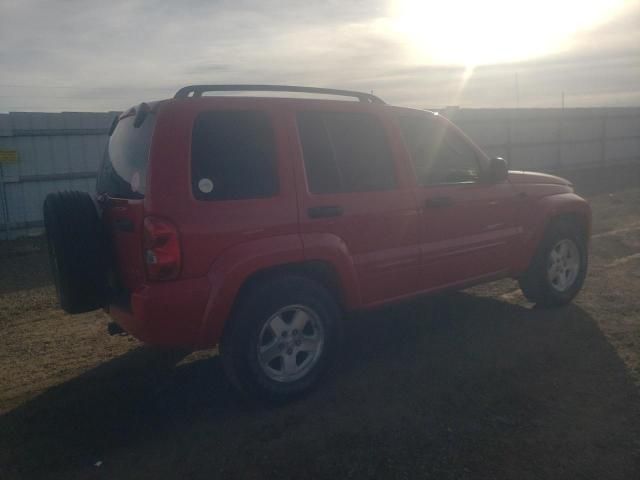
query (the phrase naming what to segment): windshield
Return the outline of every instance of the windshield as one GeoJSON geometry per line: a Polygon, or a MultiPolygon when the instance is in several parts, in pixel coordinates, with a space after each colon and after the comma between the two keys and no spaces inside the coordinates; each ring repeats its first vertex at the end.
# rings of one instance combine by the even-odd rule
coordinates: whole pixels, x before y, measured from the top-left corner
{"type": "Polygon", "coordinates": [[[147,166],[152,136],[156,118],[155,114],[149,114],[140,127],[134,127],[134,116],[125,117],[119,121],[106,147],[97,183],[97,194],[105,193],[112,197],[123,198],[144,198],[146,183],[147,166]]]}

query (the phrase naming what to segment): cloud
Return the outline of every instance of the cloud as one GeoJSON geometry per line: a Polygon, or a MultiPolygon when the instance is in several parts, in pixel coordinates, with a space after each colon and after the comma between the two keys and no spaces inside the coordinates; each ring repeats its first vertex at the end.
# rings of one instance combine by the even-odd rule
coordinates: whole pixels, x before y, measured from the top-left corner
{"type": "Polygon", "coordinates": [[[0,110],[119,110],[143,100],[170,97],[182,85],[197,83],[284,83],[371,90],[392,103],[435,107],[456,103],[466,106],[514,106],[517,99],[521,106],[557,106],[562,90],[572,106],[639,104],[640,56],[638,52],[640,2],[632,2],[624,14],[601,26],[575,35],[565,50],[555,54],[516,63],[476,67],[461,91],[464,66],[426,64],[414,55],[407,39],[388,28],[391,3],[380,1],[324,2],[272,1],[199,1],[177,2],[150,0],[130,0],[125,2],[35,1],[5,1],[0,8],[0,60],[4,69],[0,86],[0,110]]]}

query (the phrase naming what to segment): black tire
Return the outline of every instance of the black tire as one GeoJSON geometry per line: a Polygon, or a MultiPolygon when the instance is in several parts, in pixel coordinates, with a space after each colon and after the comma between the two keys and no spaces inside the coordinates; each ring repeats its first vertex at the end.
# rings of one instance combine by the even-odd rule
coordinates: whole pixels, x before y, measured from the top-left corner
{"type": "Polygon", "coordinates": [[[547,230],[536,252],[528,269],[523,276],[519,278],[520,288],[527,299],[539,306],[546,307],[560,306],[569,303],[578,293],[582,287],[587,273],[588,263],[587,240],[583,231],[574,224],[568,223],[554,222],[547,230]],[[566,240],[573,243],[576,247],[579,266],[575,279],[563,290],[554,285],[549,277],[548,270],[550,266],[552,250],[561,242],[566,240]]]}
{"type": "MultiPolygon", "coordinates": [[[[281,402],[306,392],[316,385],[335,357],[341,337],[340,320],[340,310],[334,298],[322,285],[306,277],[290,275],[276,278],[256,286],[243,296],[228,323],[220,346],[223,365],[228,378],[239,391],[248,396],[274,402],[281,402]],[[323,337],[323,346],[317,358],[302,377],[292,380],[278,380],[269,375],[260,363],[258,350],[268,321],[273,318],[276,313],[284,310],[283,318],[290,306],[300,307],[310,312],[315,322],[319,322],[323,337]]],[[[283,350],[279,360],[284,364],[287,350],[283,350]]],[[[286,341],[274,335],[274,341],[286,341]]],[[[295,363],[300,354],[294,351],[295,363]]],[[[290,335],[294,334],[296,330],[289,330],[290,335]]],[[[306,361],[304,356],[302,362],[306,361]]]]}
{"type": "Polygon", "coordinates": [[[105,237],[97,210],[90,196],[86,192],[68,191],[49,194],[46,198],[43,208],[45,226],[52,274],[61,306],[67,313],[76,314],[104,307],[107,288],[107,251],[105,237]]]}

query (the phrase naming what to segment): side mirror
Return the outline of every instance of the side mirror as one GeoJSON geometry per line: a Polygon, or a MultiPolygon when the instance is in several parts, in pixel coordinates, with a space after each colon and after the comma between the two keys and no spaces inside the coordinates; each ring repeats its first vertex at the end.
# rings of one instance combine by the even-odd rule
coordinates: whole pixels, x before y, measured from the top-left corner
{"type": "Polygon", "coordinates": [[[505,181],[508,177],[508,164],[506,160],[500,157],[495,157],[490,160],[488,175],[488,180],[491,182],[500,182],[505,181]]]}

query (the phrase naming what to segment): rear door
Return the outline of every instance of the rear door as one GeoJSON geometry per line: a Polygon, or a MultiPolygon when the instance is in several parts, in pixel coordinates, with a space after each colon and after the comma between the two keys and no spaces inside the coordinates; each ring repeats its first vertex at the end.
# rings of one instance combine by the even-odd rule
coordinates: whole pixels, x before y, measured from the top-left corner
{"type": "Polygon", "coordinates": [[[400,127],[413,161],[416,181],[416,195],[422,210],[423,233],[422,246],[423,271],[422,275],[423,287],[428,290],[466,283],[506,273],[511,265],[513,244],[519,231],[516,224],[516,205],[513,188],[507,180],[497,183],[486,181],[487,158],[454,126],[444,119],[431,115],[399,117],[400,127]]]}
{"type": "Polygon", "coordinates": [[[343,242],[351,257],[357,274],[362,303],[369,305],[414,293],[418,287],[420,274],[419,217],[412,191],[408,188],[406,172],[397,158],[401,145],[391,139],[387,118],[377,109],[345,102],[344,106],[328,102],[313,109],[299,109],[293,112],[292,125],[298,132],[299,142],[296,153],[299,158],[296,171],[298,189],[300,226],[306,254],[310,253],[308,241],[314,235],[332,235],[343,242]]]}

